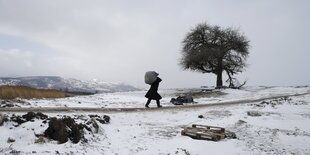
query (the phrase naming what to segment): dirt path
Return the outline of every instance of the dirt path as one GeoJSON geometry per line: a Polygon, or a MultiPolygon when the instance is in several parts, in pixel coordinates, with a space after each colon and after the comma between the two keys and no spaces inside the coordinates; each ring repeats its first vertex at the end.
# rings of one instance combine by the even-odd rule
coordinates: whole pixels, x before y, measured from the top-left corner
{"type": "Polygon", "coordinates": [[[167,106],[160,108],[108,108],[104,108],[96,107],[92,108],[84,107],[46,107],[26,108],[0,108],[0,112],[26,112],[30,111],[37,112],[47,112],[51,113],[64,112],[72,112],[70,113],[79,112],[103,112],[108,113],[127,112],[131,112],[160,111],[174,110],[183,109],[187,109],[202,108],[218,106],[225,106],[241,104],[257,102],[261,102],[261,101],[285,97],[301,96],[310,94],[310,92],[305,93],[289,95],[282,95],[267,97],[265,97],[257,99],[246,99],[234,101],[229,101],[216,103],[208,104],[195,104],[191,105],[175,106],[167,106]]]}

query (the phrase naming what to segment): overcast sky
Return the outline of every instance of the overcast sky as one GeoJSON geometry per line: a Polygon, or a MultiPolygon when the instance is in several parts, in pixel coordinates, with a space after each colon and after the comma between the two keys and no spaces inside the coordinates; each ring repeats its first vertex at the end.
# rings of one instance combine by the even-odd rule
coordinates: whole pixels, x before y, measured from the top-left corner
{"type": "Polygon", "coordinates": [[[102,0],[28,0],[22,1],[16,0],[0,0],[0,76],[13,76],[52,75],[75,78],[85,80],[98,79],[110,82],[122,82],[139,87],[148,87],[144,82],[144,72],[155,69],[163,80],[160,87],[166,88],[199,87],[203,85],[214,86],[216,77],[212,75],[203,74],[181,69],[178,64],[181,56],[181,43],[187,33],[198,24],[205,22],[223,27],[230,27],[239,28],[242,33],[247,36],[250,41],[249,57],[247,61],[249,65],[243,73],[238,76],[240,81],[247,80],[247,85],[255,86],[260,85],[272,86],[303,85],[310,85],[310,53],[309,49],[310,43],[310,0],[224,0],[220,1],[214,0],[125,0],[121,1],[115,0],[106,1],[102,0]]]}

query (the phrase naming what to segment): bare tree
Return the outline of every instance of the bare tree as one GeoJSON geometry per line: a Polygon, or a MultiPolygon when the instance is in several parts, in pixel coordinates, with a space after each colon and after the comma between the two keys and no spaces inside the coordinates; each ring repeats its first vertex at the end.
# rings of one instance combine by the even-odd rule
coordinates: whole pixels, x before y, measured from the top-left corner
{"type": "Polygon", "coordinates": [[[223,87],[222,76],[224,70],[227,74],[232,83],[234,73],[235,74],[241,72],[246,65],[245,61],[248,55],[249,40],[237,30],[232,28],[222,28],[218,26],[212,26],[205,23],[198,25],[188,33],[182,43],[182,56],[180,64],[184,69],[188,69],[204,73],[212,73],[217,76],[216,87],[223,87]]]}

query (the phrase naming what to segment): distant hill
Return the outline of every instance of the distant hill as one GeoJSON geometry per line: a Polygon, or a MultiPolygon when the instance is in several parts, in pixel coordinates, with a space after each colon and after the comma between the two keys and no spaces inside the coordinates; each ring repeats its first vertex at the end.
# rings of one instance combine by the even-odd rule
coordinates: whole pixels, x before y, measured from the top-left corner
{"type": "Polygon", "coordinates": [[[35,88],[46,89],[53,89],[62,90],[70,92],[80,92],[97,93],[118,92],[135,91],[140,89],[134,87],[133,86],[121,83],[109,83],[101,81],[96,80],[90,81],[84,81],[71,78],[64,78],[56,76],[30,76],[28,77],[0,77],[0,85],[13,85],[26,86],[35,88]]]}

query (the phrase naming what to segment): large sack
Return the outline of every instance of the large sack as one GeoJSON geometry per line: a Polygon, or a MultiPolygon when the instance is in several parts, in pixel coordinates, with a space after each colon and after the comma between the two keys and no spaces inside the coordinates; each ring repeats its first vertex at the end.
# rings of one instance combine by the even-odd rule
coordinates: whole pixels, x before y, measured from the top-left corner
{"type": "Polygon", "coordinates": [[[150,84],[150,85],[156,81],[157,77],[159,74],[154,71],[149,71],[145,73],[145,82],[146,84],[150,84]]]}

